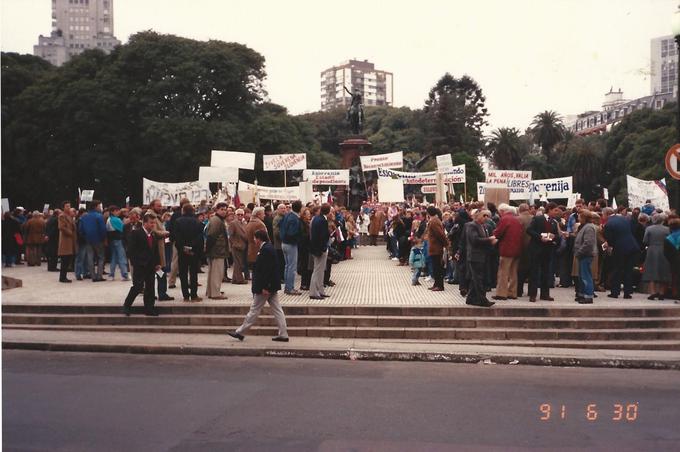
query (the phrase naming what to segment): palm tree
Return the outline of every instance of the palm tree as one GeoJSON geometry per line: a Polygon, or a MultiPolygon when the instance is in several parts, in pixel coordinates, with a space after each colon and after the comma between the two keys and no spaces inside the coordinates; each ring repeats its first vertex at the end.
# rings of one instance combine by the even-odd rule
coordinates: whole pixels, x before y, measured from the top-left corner
{"type": "Polygon", "coordinates": [[[515,169],[519,168],[523,158],[526,154],[526,150],[520,141],[519,132],[516,128],[499,128],[493,132],[488,144],[488,148],[491,160],[496,167],[500,169],[515,169]]]}
{"type": "Polygon", "coordinates": [[[531,126],[531,131],[533,135],[535,143],[541,147],[542,152],[545,157],[547,162],[551,164],[553,148],[564,139],[565,133],[565,128],[559,115],[556,112],[547,110],[535,116],[531,126]]]}
{"type": "Polygon", "coordinates": [[[577,138],[573,140],[570,146],[569,152],[566,157],[567,163],[566,167],[572,172],[574,179],[574,187],[582,193],[586,193],[590,194],[595,186],[600,182],[602,173],[604,169],[604,144],[600,137],[589,137],[585,138],[577,138]]]}

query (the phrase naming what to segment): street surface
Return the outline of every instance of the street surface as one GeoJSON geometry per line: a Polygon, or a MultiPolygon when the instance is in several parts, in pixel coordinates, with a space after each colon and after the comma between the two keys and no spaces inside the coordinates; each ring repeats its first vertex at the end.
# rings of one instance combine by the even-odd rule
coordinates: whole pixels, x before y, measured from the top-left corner
{"type": "Polygon", "coordinates": [[[370,451],[529,450],[680,451],[680,372],[668,371],[386,362],[340,361],[273,358],[195,357],[5,351],[2,358],[3,450],[102,451],[370,451]]]}

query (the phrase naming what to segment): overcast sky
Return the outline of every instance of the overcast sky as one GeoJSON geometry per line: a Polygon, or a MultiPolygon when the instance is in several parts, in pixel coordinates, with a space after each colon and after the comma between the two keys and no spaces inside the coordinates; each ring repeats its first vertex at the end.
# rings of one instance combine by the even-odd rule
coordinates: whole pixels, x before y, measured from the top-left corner
{"type": "MultiPolygon", "coordinates": [[[[429,90],[446,71],[457,77],[467,74],[477,80],[487,98],[491,126],[526,128],[535,114],[547,109],[566,115],[599,108],[606,90],[622,88],[627,99],[650,95],[649,67],[651,38],[671,34],[671,17],[678,5],[678,0],[595,0],[409,1],[239,0],[114,0],[114,34],[124,42],[135,32],[150,29],[200,40],[215,39],[242,43],[265,55],[267,72],[266,87],[272,101],[284,105],[293,114],[315,111],[320,108],[320,71],[351,58],[368,59],[379,69],[394,72],[394,105],[421,108],[429,90]]],[[[48,35],[51,27],[51,0],[1,0],[1,50],[30,53],[40,34],[48,35]]]]}

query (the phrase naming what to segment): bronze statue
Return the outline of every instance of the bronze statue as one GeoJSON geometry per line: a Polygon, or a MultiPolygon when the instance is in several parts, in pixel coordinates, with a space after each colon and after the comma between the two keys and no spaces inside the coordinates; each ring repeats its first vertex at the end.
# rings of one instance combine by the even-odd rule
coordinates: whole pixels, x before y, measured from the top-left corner
{"type": "Polygon", "coordinates": [[[357,92],[353,93],[349,91],[347,87],[343,85],[345,90],[351,97],[351,103],[349,108],[348,108],[346,117],[349,122],[352,133],[356,135],[360,134],[363,130],[364,116],[361,93],[357,92]]]}

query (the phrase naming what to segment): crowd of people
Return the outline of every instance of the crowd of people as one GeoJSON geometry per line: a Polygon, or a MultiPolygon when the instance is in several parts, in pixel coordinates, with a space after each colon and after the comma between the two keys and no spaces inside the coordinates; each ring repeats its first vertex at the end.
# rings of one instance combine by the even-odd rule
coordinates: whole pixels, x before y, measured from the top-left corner
{"type": "Polygon", "coordinates": [[[433,282],[429,290],[444,291],[443,281],[457,285],[467,304],[488,307],[495,304],[485,295],[495,288],[494,300],[513,300],[523,296],[526,290],[530,302],[539,300],[553,301],[549,290],[556,286],[575,289],[575,301],[581,304],[591,304],[598,293],[609,290],[608,297],[619,298],[623,287],[623,298],[631,298],[634,291],[649,293],[649,300],[680,297],[680,219],[676,213],[655,208],[649,201],[641,208],[610,208],[604,199],[588,203],[579,198],[572,209],[552,202],[514,205],[478,202],[445,204],[441,209],[431,206],[399,204],[384,205],[364,203],[359,216],[361,234],[367,234],[370,245],[376,245],[378,236],[385,235],[388,255],[401,266],[411,265],[411,284],[420,285],[420,278],[433,282]]]}
{"type": "MultiPolygon", "coordinates": [[[[611,209],[605,200],[587,203],[578,199],[572,209],[550,202],[512,206],[478,202],[446,204],[438,208],[433,205],[363,203],[358,213],[341,206],[298,202],[261,206],[226,203],[192,205],[186,198],[175,208],[164,207],[158,199],[143,207],[123,208],[113,205],[104,210],[101,201],[90,201],[86,208],[74,209],[68,201],[55,211],[26,213],[21,207],[4,214],[2,228],[2,259],[5,267],[23,263],[35,267],[46,261],[48,271],[58,271],[60,283],[72,283],[67,274],[73,273],[76,280],[114,280],[133,281],[123,311],[128,316],[136,295],[144,293],[145,314],[156,316],[155,302],[175,299],[167,293],[179,284],[184,302],[200,302],[198,275],[207,266],[205,296],[210,299],[226,299],[221,284],[249,284],[264,243],[274,258],[266,271],[275,272],[285,294],[299,296],[306,291],[310,299],[323,300],[329,296],[324,288],[335,285],[331,278],[333,263],[352,258],[352,250],[359,245],[378,246],[378,239],[384,239],[389,258],[401,266],[411,266],[411,285],[432,281],[431,291],[445,291],[445,283],[456,284],[469,305],[489,307],[495,303],[486,296],[494,288],[493,300],[514,300],[528,294],[529,301],[552,300],[551,287],[575,287],[575,302],[592,304],[598,293],[608,289],[610,298],[631,298],[633,291],[648,291],[650,299],[678,298],[680,277],[680,219],[677,214],[659,210],[649,203],[639,209],[611,209]]],[[[278,304],[276,297],[257,298],[259,309],[267,302],[278,304]]],[[[286,338],[285,328],[280,328],[280,337],[286,338]]],[[[244,325],[253,323],[258,311],[244,325]]],[[[272,285],[267,291],[276,294],[272,285]]]]}

